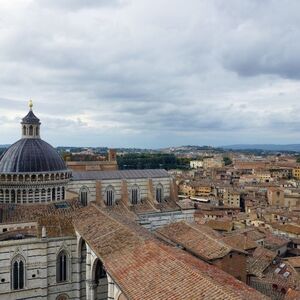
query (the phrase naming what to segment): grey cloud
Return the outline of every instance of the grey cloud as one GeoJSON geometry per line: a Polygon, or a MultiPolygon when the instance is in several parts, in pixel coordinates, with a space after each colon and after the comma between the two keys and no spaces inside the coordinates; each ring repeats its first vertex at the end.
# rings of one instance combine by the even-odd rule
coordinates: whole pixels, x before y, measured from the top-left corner
{"type": "Polygon", "coordinates": [[[140,144],[146,142],[170,144],[182,138],[182,143],[192,143],[199,139],[217,143],[223,136],[237,142],[243,138],[256,139],[248,133],[256,131],[258,138],[282,126],[281,140],[290,131],[295,131],[298,125],[288,121],[294,114],[285,107],[294,104],[296,109],[300,108],[298,83],[300,62],[298,57],[300,26],[296,12],[300,6],[297,1],[264,1],[204,1],[192,0],[185,4],[180,0],[164,0],[160,3],[145,0],[119,1],[108,1],[49,0],[33,2],[20,11],[16,10],[7,11],[6,21],[0,17],[0,86],[3,99],[0,99],[0,114],[4,115],[2,111],[10,111],[9,120],[22,117],[21,111],[27,112],[27,98],[32,97],[35,104],[34,110],[41,118],[46,132],[55,143],[65,142],[63,135],[80,142],[95,142],[94,135],[103,141],[128,143],[137,139],[140,144]],[[58,134],[57,128],[62,128],[58,134]]]}
{"type": "Polygon", "coordinates": [[[75,10],[85,8],[91,8],[107,6],[113,6],[120,5],[122,1],[123,0],[39,0],[40,4],[41,5],[45,7],[45,6],[52,7],[59,9],[75,10]]]}

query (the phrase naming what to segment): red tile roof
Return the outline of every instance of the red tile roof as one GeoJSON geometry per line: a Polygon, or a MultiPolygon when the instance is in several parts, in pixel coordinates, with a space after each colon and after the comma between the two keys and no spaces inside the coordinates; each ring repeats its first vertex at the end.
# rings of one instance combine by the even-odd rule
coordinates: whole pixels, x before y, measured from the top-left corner
{"type": "Polygon", "coordinates": [[[218,299],[228,300],[233,299],[267,299],[266,297],[218,269],[203,262],[184,252],[161,243],[154,236],[144,229],[129,222],[125,223],[115,219],[102,211],[97,207],[93,205],[79,212],[74,222],[75,228],[102,261],[107,271],[118,285],[128,299],[135,300],[145,299],[150,300],[156,300],[205,299],[209,300],[218,299]]]}
{"type": "Polygon", "coordinates": [[[218,238],[214,237],[203,230],[201,230],[201,225],[191,224],[182,221],[177,223],[172,223],[157,230],[157,234],[183,247],[195,255],[207,261],[208,261],[224,257],[234,249],[224,243],[218,238]]]}

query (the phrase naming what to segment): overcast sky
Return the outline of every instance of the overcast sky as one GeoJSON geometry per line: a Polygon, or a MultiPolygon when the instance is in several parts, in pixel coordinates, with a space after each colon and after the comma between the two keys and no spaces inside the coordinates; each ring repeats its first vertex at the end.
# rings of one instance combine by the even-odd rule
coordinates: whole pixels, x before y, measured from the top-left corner
{"type": "Polygon", "coordinates": [[[20,120],[27,112],[29,98],[34,100],[34,111],[42,122],[42,138],[55,145],[130,147],[160,147],[189,144],[198,145],[224,145],[238,143],[300,143],[300,0],[115,0],[0,0],[0,144],[11,143],[20,138],[20,120]]]}

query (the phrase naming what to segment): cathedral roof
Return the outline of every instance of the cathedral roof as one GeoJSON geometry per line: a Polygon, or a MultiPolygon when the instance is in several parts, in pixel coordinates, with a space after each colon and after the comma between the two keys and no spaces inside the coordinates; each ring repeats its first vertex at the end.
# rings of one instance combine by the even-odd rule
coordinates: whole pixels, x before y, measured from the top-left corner
{"type": "Polygon", "coordinates": [[[120,179],[130,179],[153,178],[161,178],[170,177],[170,176],[166,170],[162,169],[144,169],[142,170],[120,170],[100,171],[78,172],[73,172],[73,180],[79,181],[80,180],[99,180],[120,179]]]}
{"type": "Polygon", "coordinates": [[[62,158],[53,147],[44,141],[38,138],[23,138],[8,148],[4,154],[0,158],[0,173],[25,173],[48,172],[53,172],[57,171],[66,170],[67,168],[62,158]]]}

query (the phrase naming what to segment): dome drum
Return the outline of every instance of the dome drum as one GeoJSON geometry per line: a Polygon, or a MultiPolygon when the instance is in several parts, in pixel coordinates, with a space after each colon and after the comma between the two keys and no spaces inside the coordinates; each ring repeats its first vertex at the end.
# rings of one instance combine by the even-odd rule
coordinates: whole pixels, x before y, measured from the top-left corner
{"type": "Polygon", "coordinates": [[[26,186],[12,187],[10,186],[6,187],[0,186],[0,204],[20,204],[47,203],[56,202],[60,201],[65,200],[66,194],[66,184],[62,185],[57,185],[37,186],[33,186],[35,185],[24,187],[26,186]]]}

